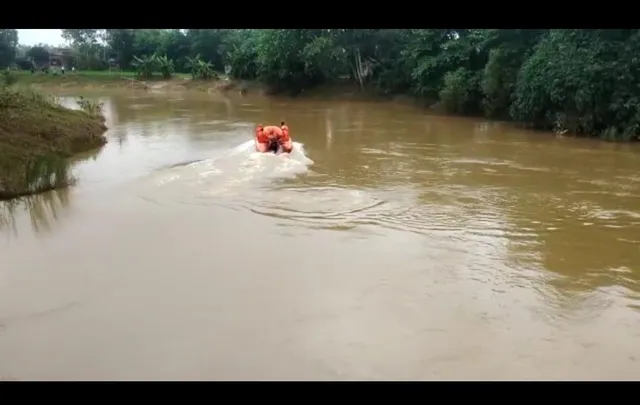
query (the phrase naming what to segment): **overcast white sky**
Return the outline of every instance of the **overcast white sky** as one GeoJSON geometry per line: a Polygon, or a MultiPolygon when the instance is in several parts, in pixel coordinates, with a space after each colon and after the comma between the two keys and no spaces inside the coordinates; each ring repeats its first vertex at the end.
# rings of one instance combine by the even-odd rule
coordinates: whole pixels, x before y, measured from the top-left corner
{"type": "Polygon", "coordinates": [[[18,44],[32,46],[39,43],[47,44],[54,46],[63,45],[65,42],[61,35],[61,29],[17,29],[18,33],[18,44]]]}

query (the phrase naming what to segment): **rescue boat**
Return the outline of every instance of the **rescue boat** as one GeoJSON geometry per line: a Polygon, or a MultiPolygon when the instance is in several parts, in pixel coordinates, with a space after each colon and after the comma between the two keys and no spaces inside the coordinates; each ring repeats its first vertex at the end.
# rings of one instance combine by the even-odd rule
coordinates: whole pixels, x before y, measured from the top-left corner
{"type": "Polygon", "coordinates": [[[256,128],[255,133],[256,151],[264,153],[272,153],[276,154],[285,153],[291,153],[293,146],[288,127],[283,120],[279,126],[272,125],[266,126],[259,124],[256,128]]]}

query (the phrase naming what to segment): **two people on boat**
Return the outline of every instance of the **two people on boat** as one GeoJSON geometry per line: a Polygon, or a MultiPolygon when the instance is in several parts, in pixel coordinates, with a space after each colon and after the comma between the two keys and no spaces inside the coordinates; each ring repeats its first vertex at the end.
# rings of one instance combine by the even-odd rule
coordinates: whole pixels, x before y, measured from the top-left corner
{"type": "Polygon", "coordinates": [[[289,129],[283,120],[279,126],[264,126],[260,124],[256,127],[255,133],[256,141],[256,149],[260,152],[264,153],[268,152],[279,153],[291,153],[293,147],[293,143],[289,134],[289,129]]]}

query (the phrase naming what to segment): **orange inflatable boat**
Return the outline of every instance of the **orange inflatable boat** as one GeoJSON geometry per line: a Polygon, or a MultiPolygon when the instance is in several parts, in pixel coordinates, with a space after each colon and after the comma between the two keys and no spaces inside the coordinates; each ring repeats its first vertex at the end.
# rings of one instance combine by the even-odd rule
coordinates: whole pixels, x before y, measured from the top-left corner
{"type": "Polygon", "coordinates": [[[256,128],[255,132],[256,150],[263,153],[272,152],[276,154],[281,153],[291,153],[293,146],[288,127],[283,120],[279,126],[262,126],[260,123],[256,128]]]}

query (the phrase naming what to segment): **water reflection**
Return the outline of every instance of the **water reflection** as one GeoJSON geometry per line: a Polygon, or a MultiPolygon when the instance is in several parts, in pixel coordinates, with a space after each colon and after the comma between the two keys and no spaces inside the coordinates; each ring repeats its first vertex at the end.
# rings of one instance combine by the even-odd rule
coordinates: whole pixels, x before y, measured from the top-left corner
{"type": "Polygon", "coordinates": [[[54,223],[60,219],[63,211],[69,209],[70,201],[70,188],[63,188],[57,190],[9,201],[0,202],[0,231],[4,233],[9,237],[18,237],[18,229],[16,217],[27,212],[32,231],[36,233],[51,231],[54,223]]]}
{"type": "Polygon", "coordinates": [[[70,186],[38,194],[0,202],[0,231],[8,236],[17,237],[19,232],[17,217],[28,216],[31,228],[35,233],[52,231],[54,223],[61,218],[61,213],[69,208],[72,190],[75,186],[83,180],[76,171],[78,165],[86,164],[97,160],[103,149],[99,148],[79,154],[62,162],[66,165],[65,174],[68,170],[71,178],[70,186]]]}
{"type": "Polygon", "coordinates": [[[17,230],[15,220],[16,205],[18,204],[18,200],[11,200],[7,201],[0,202],[0,230],[16,235],[17,235],[17,230]]]}

